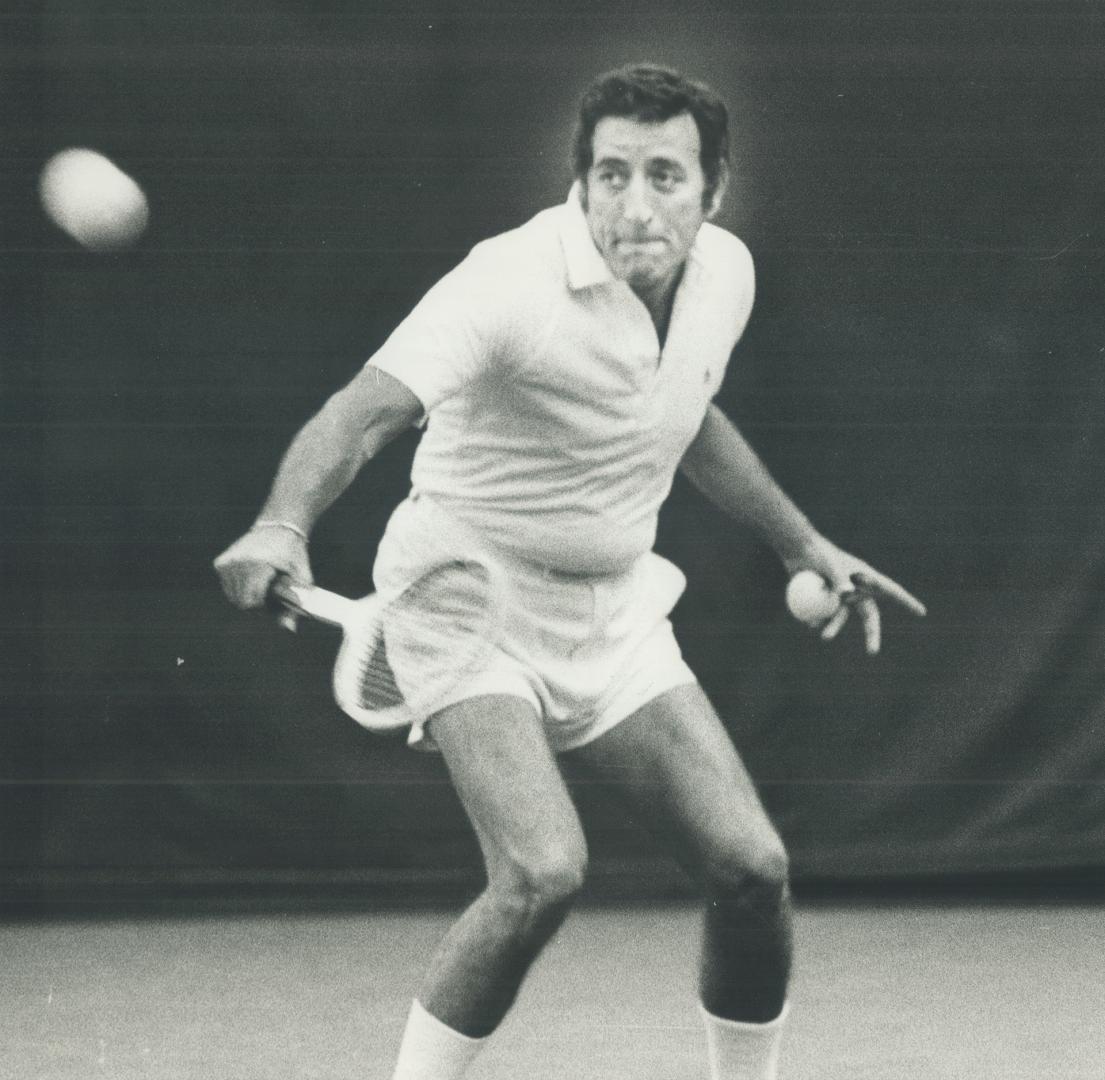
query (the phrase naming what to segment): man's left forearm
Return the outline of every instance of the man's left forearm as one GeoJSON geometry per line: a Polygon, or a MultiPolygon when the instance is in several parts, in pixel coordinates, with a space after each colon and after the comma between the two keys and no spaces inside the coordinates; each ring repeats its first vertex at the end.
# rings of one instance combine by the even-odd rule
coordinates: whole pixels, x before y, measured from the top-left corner
{"type": "Polygon", "coordinates": [[[919,616],[926,614],[925,606],[901,586],[860,559],[841,550],[821,535],[775,482],[760,459],[730,421],[712,404],[696,437],[682,459],[682,469],[689,479],[715,504],[756,531],[778,553],[790,575],[803,568],[816,571],[841,598],[847,600],[820,631],[826,641],[837,635],[854,609],[862,622],[866,650],[871,656],[879,652],[881,639],[880,618],[876,600],[890,600],[919,616]]]}
{"type": "Polygon", "coordinates": [[[759,534],[778,554],[785,564],[801,562],[806,552],[821,538],[816,529],[774,480],[759,457],[733,424],[715,405],[710,405],[700,430],[681,461],[681,470],[701,492],[721,509],[759,534]]]}

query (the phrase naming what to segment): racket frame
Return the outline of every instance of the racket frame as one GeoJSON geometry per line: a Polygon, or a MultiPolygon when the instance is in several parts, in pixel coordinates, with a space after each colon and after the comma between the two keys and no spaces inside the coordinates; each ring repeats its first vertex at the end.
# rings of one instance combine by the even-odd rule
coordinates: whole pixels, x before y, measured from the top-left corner
{"type": "MultiPolygon", "coordinates": [[[[342,641],[332,669],[331,683],[334,697],[342,711],[368,730],[383,733],[410,726],[419,718],[408,706],[395,685],[396,704],[369,708],[361,703],[363,678],[360,660],[366,653],[366,639],[382,643],[382,623],[387,599],[377,591],[356,599],[347,597],[315,585],[306,586],[294,584],[284,576],[270,590],[280,603],[290,611],[339,628],[342,632],[342,641]]],[[[480,656],[491,650],[497,639],[502,617],[505,594],[505,581],[502,569],[492,559],[468,559],[449,560],[477,565],[486,571],[488,600],[487,634],[483,635],[480,656]]]]}

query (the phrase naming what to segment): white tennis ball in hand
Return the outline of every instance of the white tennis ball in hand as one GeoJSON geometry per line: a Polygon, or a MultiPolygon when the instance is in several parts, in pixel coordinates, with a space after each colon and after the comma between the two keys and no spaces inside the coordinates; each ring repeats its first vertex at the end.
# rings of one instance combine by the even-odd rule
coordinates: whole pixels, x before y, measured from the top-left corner
{"type": "Polygon", "coordinates": [[[55,154],[45,165],[40,176],[39,191],[44,209],[55,224],[85,247],[95,251],[118,250],[130,246],[141,236],[148,222],[149,212],[145,194],[136,182],[102,154],[86,148],[70,148],[55,154]]]}
{"type": "Polygon", "coordinates": [[[841,604],[841,599],[821,575],[812,570],[801,570],[790,579],[786,589],[786,605],[791,614],[800,621],[810,626],[817,627],[822,625],[836,613],[841,604]]]}

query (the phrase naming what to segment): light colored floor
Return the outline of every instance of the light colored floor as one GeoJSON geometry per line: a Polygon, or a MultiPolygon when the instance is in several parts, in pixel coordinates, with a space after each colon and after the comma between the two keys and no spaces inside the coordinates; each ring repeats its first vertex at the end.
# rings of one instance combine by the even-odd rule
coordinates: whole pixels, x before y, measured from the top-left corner
{"type": "MultiPolygon", "coordinates": [[[[450,918],[446,913],[299,912],[102,918],[0,923],[0,1076],[5,1080],[292,1080],[386,1080],[402,1021],[426,960],[450,918]]],[[[823,905],[799,908],[793,1014],[783,1054],[783,1076],[794,1080],[1100,1080],[1105,1076],[1105,907],[905,904],[894,906],[823,905]]],[[[683,904],[639,909],[589,908],[576,911],[530,978],[519,1004],[471,1074],[473,1080],[694,1080],[705,1077],[701,1035],[693,996],[697,914],[683,904]]]]}

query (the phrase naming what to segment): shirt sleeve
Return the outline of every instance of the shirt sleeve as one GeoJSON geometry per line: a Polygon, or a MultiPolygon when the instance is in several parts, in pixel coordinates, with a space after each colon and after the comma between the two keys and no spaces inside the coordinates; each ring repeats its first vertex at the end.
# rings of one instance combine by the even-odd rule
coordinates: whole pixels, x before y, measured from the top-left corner
{"type": "Polygon", "coordinates": [[[735,349],[743,334],[751,315],[755,297],[755,270],[752,256],[745,244],[732,234],[718,229],[713,234],[717,245],[714,251],[718,270],[714,283],[714,291],[711,295],[711,311],[715,305],[719,313],[718,334],[718,346],[725,357],[717,370],[712,365],[707,377],[708,395],[710,399],[716,398],[724,384],[724,379],[735,349]]]}
{"type": "Polygon", "coordinates": [[[367,363],[395,377],[413,392],[427,412],[485,374],[500,361],[509,318],[508,276],[483,259],[476,250],[431,288],[367,363]]]}
{"type": "Polygon", "coordinates": [[[753,308],[755,296],[755,270],[751,254],[742,241],[733,236],[731,271],[734,275],[732,317],[733,315],[733,343],[734,347],[743,335],[753,308]]]}

